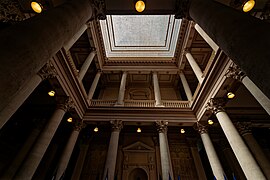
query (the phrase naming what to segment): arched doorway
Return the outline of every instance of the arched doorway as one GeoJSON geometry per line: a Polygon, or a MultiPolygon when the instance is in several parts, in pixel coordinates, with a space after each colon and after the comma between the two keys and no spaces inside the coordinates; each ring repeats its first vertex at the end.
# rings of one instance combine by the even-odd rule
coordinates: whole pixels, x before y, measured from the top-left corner
{"type": "Polygon", "coordinates": [[[128,180],[148,180],[148,178],[147,174],[143,169],[139,168],[134,168],[136,169],[133,169],[130,173],[128,177],[129,177],[128,180]]]}

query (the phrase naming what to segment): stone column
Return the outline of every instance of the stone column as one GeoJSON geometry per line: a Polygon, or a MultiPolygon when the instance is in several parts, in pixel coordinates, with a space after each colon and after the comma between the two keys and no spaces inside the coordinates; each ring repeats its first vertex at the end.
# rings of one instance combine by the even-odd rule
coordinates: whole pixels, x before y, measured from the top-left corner
{"type": "Polygon", "coordinates": [[[64,46],[63,46],[66,51],[68,51],[75,43],[82,35],[86,30],[87,29],[87,25],[85,24],[83,24],[81,28],[79,30],[69,41],[64,44],[64,46]]]}
{"type": "Polygon", "coordinates": [[[184,53],[186,57],[186,58],[188,61],[191,67],[197,78],[199,82],[199,84],[202,84],[203,80],[203,74],[199,66],[196,61],[193,57],[191,53],[187,50],[186,49],[184,53]]]}
{"type": "Polygon", "coordinates": [[[193,139],[189,138],[188,140],[187,138],[190,148],[193,159],[197,174],[197,176],[199,180],[207,180],[207,179],[203,166],[198,150],[197,143],[197,139],[193,139]]]}
{"type": "Polygon", "coordinates": [[[193,97],[193,96],[187,81],[183,72],[181,71],[179,75],[185,91],[186,95],[188,99],[188,101],[192,101],[193,97]]]}
{"type": "Polygon", "coordinates": [[[216,53],[219,48],[217,44],[206,34],[208,33],[205,33],[203,29],[197,24],[196,23],[194,27],[196,30],[203,38],[213,50],[215,53],[216,53]]]}
{"type": "Polygon", "coordinates": [[[63,152],[59,161],[55,180],[59,180],[64,177],[63,174],[64,174],[69,162],[71,156],[75,145],[79,135],[81,129],[82,129],[84,125],[82,122],[78,122],[74,125],[74,129],[71,134],[63,152]]]}
{"type": "Polygon", "coordinates": [[[202,125],[198,123],[197,124],[197,129],[201,136],[202,141],[207,155],[209,161],[214,175],[217,180],[223,180],[225,174],[221,164],[215,150],[211,140],[208,133],[207,128],[207,127],[202,125]]]}
{"type": "Polygon", "coordinates": [[[112,127],[112,131],[110,139],[109,147],[108,149],[106,161],[104,170],[103,179],[104,180],[106,177],[107,175],[108,180],[112,180],[114,179],[115,169],[116,164],[118,147],[119,135],[121,130],[123,126],[122,121],[118,120],[114,120],[116,121],[111,121],[112,127]]]}
{"type": "Polygon", "coordinates": [[[226,74],[226,77],[230,77],[235,79],[243,83],[243,84],[249,91],[254,97],[261,105],[270,116],[270,99],[254,84],[237,65],[236,66],[235,64],[231,66],[226,74]]]}
{"type": "Polygon", "coordinates": [[[127,72],[123,72],[120,85],[118,97],[117,104],[119,105],[123,105],[124,103],[125,89],[126,84],[127,72]]]}
{"type": "Polygon", "coordinates": [[[91,64],[91,63],[94,58],[96,54],[96,51],[92,51],[88,56],[84,62],[79,72],[78,77],[79,81],[83,81],[82,80],[84,77],[91,64]]]}
{"type": "Polygon", "coordinates": [[[94,81],[93,81],[88,94],[88,99],[91,100],[93,96],[99,81],[100,77],[102,73],[101,71],[98,71],[94,79],[94,81]]]}
{"type": "Polygon", "coordinates": [[[22,180],[29,180],[27,179],[31,180],[38,166],[48,147],[63,117],[68,110],[74,107],[73,102],[68,98],[62,103],[58,105],[56,109],[48,123],[43,130],[40,135],[39,138],[30,152],[27,157],[18,173],[16,174],[15,179],[22,180]]]}
{"type": "Polygon", "coordinates": [[[247,179],[255,179],[262,180],[266,179],[262,172],[260,168],[257,164],[255,160],[236,129],[229,117],[223,108],[224,103],[224,99],[222,98],[211,98],[206,107],[208,111],[209,110],[212,111],[216,116],[227,139],[241,167],[247,179]]]}
{"type": "Polygon", "coordinates": [[[49,62],[45,64],[41,70],[30,79],[18,92],[12,99],[5,108],[0,111],[0,128],[2,128],[5,124],[17,110],[31,94],[35,89],[42,81],[43,80],[49,78],[53,78],[56,76],[56,72],[53,66],[50,62],[49,62]]]}
{"type": "Polygon", "coordinates": [[[251,123],[247,122],[239,122],[235,124],[239,132],[242,136],[249,148],[252,153],[260,166],[265,175],[267,179],[270,179],[270,163],[268,157],[266,157],[266,156],[261,148],[252,134],[251,127],[251,123]]]}
{"type": "Polygon", "coordinates": [[[156,103],[155,106],[162,106],[162,103],[160,91],[158,79],[157,72],[153,72],[153,81],[154,89],[155,99],[156,103]]]}
{"type": "Polygon", "coordinates": [[[167,128],[168,122],[166,121],[156,121],[157,129],[159,133],[159,137],[160,151],[161,167],[162,175],[162,179],[169,179],[169,176],[173,177],[173,175],[169,173],[173,170],[172,169],[170,162],[169,149],[167,142],[167,128]]]}
{"type": "Polygon", "coordinates": [[[1,56],[0,77],[0,82],[1,86],[0,91],[0,111],[2,111],[21,90],[26,87],[27,82],[30,82],[33,77],[63,46],[67,41],[71,39],[82,26],[84,24],[93,16],[93,11],[91,2],[88,0],[77,0],[75,1],[70,1],[64,4],[40,14],[34,18],[30,18],[24,21],[15,24],[15,25],[2,29],[0,35],[0,52],[1,56]]]}
{"type": "MultiPolygon", "coordinates": [[[[269,51],[270,43],[270,36],[264,36],[270,32],[270,24],[267,22],[248,15],[247,14],[236,10],[232,8],[212,0],[192,0],[187,3],[189,5],[187,9],[190,17],[198,24],[225,53],[232,59],[263,92],[270,98],[270,77],[270,70],[266,67],[270,67],[270,55],[269,51]]],[[[186,7],[181,6],[184,10],[186,7]]],[[[184,5],[187,1],[183,1],[184,5]]]]}

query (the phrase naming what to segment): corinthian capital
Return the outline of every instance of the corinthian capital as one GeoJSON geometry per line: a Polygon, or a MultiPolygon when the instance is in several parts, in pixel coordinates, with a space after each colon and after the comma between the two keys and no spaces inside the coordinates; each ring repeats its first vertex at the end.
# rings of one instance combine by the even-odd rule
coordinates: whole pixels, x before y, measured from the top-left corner
{"type": "Polygon", "coordinates": [[[167,133],[167,131],[168,121],[156,121],[157,129],[158,132],[161,133],[167,133]]]}
{"type": "Polygon", "coordinates": [[[67,112],[68,111],[75,108],[75,106],[73,100],[69,97],[58,97],[58,106],[57,104],[58,108],[62,109],[67,112]]]}
{"type": "Polygon", "coordinates": [[[51,63],[49,62],[47,63],[46,63],[38,73],[38,74],[42,79],[43,80],[50,78],[53,78],[57,76],[56,70],[55,69],[51,63]]]}
{"type": "Polygon", "coordinates": [[[233,78],[239,81],[243,81],[241,80],[246,76],[244,72],[235,64],[234,63],[231,67],[230,66],[228,70],[225,75],[225,76],[229,78],[233,78]]]}
{"type": "Polygon", "coordinates": [[[121,131],[122,127],[123,129],[123,124],[121,120],[113,120],[115,121],[110,121],[110,122],[112,126],[112,131],[121,131]]]}
{"type": "Polygon", "coordinates": [[[251,122],[239,122],[235,123],[235,125],[239,132],[242,136],[247,134],[251,134],[252,132],[251,126],[251,122]]]}
{"type": "Polygon", "coordinates": [[[225,102],[224,98],[211,98],[207,104],[206,107],[206,109],[210,111],[215,114],[219,113],[217,112],[226,111],[223,108],[224,104],[225,106],[225,102]]]}
{"type": "Polygon", "coordinates": [[[81,121],[79,122],[77,122],[75,123],[73,129],[74,127],[74,131],[76,131],[80,132],[81,130],[82,129],[86,127],[86,124],[81,121]]]}
{"type": "Polygon", "coordinates": [[[203,125],[198,122],[197,122],[196,126],[193,128],[196,130],[201,134],[208,133],[208,127],[203,125]]]}

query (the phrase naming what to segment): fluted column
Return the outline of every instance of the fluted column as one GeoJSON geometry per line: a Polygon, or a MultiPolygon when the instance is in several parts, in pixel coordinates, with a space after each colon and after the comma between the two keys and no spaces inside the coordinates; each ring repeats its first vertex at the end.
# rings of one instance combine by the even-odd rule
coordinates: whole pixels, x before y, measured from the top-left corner
{"type": "Polygon", "coordinates": [[[115,170],[117,155],[118,147],[119,135],[121,130],[123,126],[122,121],[116,120],[115,121],[111,121],[112,127],[112,131],[110,139],[109,147],[108,149],[106,161],[104,170],[103,179],[104,180],[107,176],[108,180],[113,180],[114,178],[115,170]]]}
{"type": "Polygon", "coordinates": [[[199,84],[202,84],[203,80],[203,75],[202,71],[196,61],[193,57],[189,50],[185,50],[184,54],[190,65],[197,78],[199,82],[199,84]]]}
{"type": "Polygon", "coordinates": [[[153,72],[153,81],[154,89],[155,99],[156,103],[155,106],[162,106],[162,102],[161,97],[159,85],[157,72],[153,72]]]}
{"type": "Polygon", "coordinates": [[[198,24],[195,24],[194,28],[196,29],[196,30],[208,44],[213,50],[215,53],[216,53],[219,48],[219,47],[208,35],[198,24]]]}
{"type": "Polygon", "coordinates": [[[53,66],[49,61],[48,64],[47,62],[40,71],[36,74],[23,86],[21,90],[18,91],[18,92],[12,99],[9,103],[0,113],[0,130],[5,124],[17,110],[31,94],[40,83],[45,79],[49,78],[53,78],[56,76],[56,72],[53,66]]]}
{"type": "Polygon", "coordinates": [[[87,29],[87,25],[85,24],[82,25],[82,26],[78,31],[69,41],[64,44],[64,48],[67,52],[75,43],[82,35],[86,30],[87,29]]]}
{"type": "Polygon", "coordinates": [[[88,99],[91,100],[94,94],[99,81],[100,77],[102,73],[101,71],[98,71],[93,81],[88,94],[88,99]]]}
{"type": "Polygon", "coordinates": [[[119,105],[123,105],[124,103],[125,89],[126,84],[127,72],[123,72],[120,85],[118,97],[117,104],[119,105]]]}
{"type": "Polygon", "coordinates": [[[88,56],[84,62],[79,72],[78,77],[78,78],[81,82],[84,77],[91,64],[91,63],[94,58],[96,54],[96,51],[92,51],[88,56]]]}
{"type": "Polygon", "coordinates": [[[253,157],[248,148],[245,144],[235,127],[227,114],[223,108],[224,103],[224,99],[222,98],[211,98],[206,107],[208,111],[209,110],[212,111],[216,116],[220,124],[223,131],[226,136],[229,143],[236,156],[243,171],[247,179],[255,179],[262,180],[266,179],[262,172],[260,168],[253,157]]]}
{"type": "Polygon", "coordinates": [[[15,179],[22,180],[31,180],[38,166],[48,147],[63,117],[68,110],[74,107],[72,100],[68,98],[62,103],[58,105],[55,111],[45,127],[41,133],[37,141],[32,149],[29,154],[18,173],[16,174],[15,179]]]}
{"type": "Polygon", "coordinates": [[[61,158],[58,164],[57,172],[56,174],[56,178],[54,179],[58,180],[64,177],[63,174],[64,174],[69,162],[71,156],[75,145],[79,135],[81,129],[83,128],[84,124],[81,122],[79,122],[74,125],[74,128],[69,138],[65,148],[62,154],[61,153],[61,158]]]}
{"type": "Polygon", "coordinates": [[[270,163],[268,157],[266,157],[266,156],[261,148],[252,134],[251,127],[251,123],[247,122],[239,122],[235,124],[239,132],[242,136],[249,148],[252,153],[260,166],[264,174],[267,178],[268,179],[270,179],[270,163]]]}
{"type": "Polygon", "coordinates": [[[207,127],[202,125],[198,123],[197,122],[197,126],[198,132],[199,132],[206,151],[207,156],[210,163],[211,168],[216,179],[219,180],[223,180],[225,174],[219,159],[217,155],[211,140],[208,133],[207,128],[207,127]]]}
{"type": "Polygon", "coordinates": [[[254,84],[237,65],[236,66],[235,64],[231,66],[226,74],[226,77],[234,78],[235,79],[243,83],[243,84],[249,91],[254,97],[261,105],[270,116],[270,99],[254,84]]]}
{"type": "Polygon", "coordinates": [[[184,88],[187,98],[190,102],[191,100],[192,102],[193,96],[187,81],[183,72],[181,71],[179,74],[180,78],[184,88]]]}
{"type": "Polygon", "coordinates": [[[166,180],[169,179],[169,176],[173,177],[173,174],[169,173],[172,171],[171,163],[170,162],[169,149],[167,141],[167,128],[168,122],[166,121],[156,121],[157,129],[159,133],[159,137],[160,151],[161,167],[162,175],[162,179],[166,180]]]}

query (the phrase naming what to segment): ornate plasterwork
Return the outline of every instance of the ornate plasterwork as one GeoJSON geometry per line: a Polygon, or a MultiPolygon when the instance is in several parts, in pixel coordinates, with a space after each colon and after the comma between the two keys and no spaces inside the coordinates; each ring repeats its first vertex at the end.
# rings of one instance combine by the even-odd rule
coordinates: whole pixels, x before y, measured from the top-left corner
{"type": "Polygon", "coordinates": [[[21,21],[25,19],[24,15],[22,14],[20,9],[19,4],[17,1],[13,0],[1,0],[0,5],[0,22],[14,22],[21,21]]]}
{"type": "Polygon", "coordinates": [[[160,133],[167,133],[167,131],[168,121],[156,121],[157,131],[160,133]]]}
{"type": "Polygon", "coordinates": [[[73,100],[69,97],[58,97],[57,101],[58,101],[57,107],[60,109],[64,110],[65,111],[70,111],[70,110],[75,108],[75,106],[73,100]]]}
{"type": "Polygon", "coordinates": [[[112,131],[121,131],[122,127],[123,129],[123,124],[121,120],[114,120],[110,121],[110,122],[112,126],[112,131]]]}
{"type": "Polygon", "coordinates": [[[57,73],[54,67],[51,62],[47,62],[38,73],[38,74],[42,79],[43,80],[50,78],[53,78],[57,76],[57,73]]]}
{"type": "Polygon", "coordinates": [[[231,67],[230,66],[228,70],[225,75],[225,76],[229,78],[233,78],[239,81],[243,81],[241,80],[247,75],[235,64],[234,63],[231,67]]]}
{"type": "Polygon", "coordinates": [[[201,134],[208,133],[208,127],[201,124],[197,122],[196,126],[193,128],[196,130],[201,134]]]}
{"type": "Polygon", "coordinates": [[[220,113],[218,112],[226,111],[223,108],[225,104],[225,102],[224,98],[211,98],[207,104],[206,107],[206,109],[210,111],[215,114],[220,113]]]}

